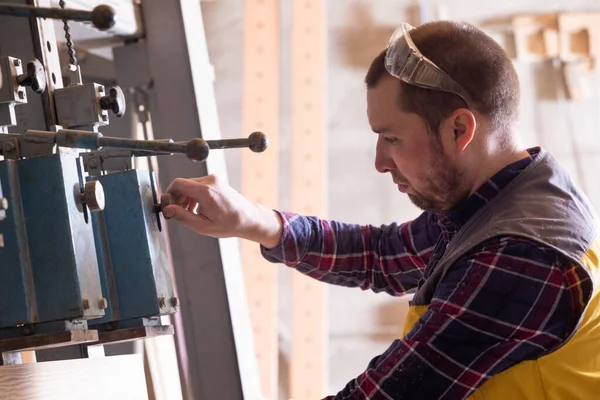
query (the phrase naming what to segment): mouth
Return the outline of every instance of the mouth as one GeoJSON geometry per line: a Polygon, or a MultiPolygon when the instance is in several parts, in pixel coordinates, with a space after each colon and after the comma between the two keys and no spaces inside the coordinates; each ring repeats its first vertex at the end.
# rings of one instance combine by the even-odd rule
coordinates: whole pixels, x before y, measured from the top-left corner
{"type": "Polygon", "coordinates": [[[404,183],[400,183],[399,181],[394,180],[394,182],[397,186],[399,191],[403,193],[406,193],[408,189],[409,185],[404,183]]]}
{"type": "Polygon", "coordinates": [[[401,184],[397,184],[398,190],[403,193],[406,193],[408,189],[408,185],[401,184]]]}

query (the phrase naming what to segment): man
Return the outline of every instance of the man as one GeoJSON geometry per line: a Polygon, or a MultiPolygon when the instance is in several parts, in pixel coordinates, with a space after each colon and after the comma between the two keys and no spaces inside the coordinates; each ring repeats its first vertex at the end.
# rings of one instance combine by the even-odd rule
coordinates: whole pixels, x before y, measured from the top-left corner
{"type": "Polygon", "coordinates": [[[600,313],[597,283],[600,278],[598,232],[594,210],[566,172],[541,148],[524,149],[519,143],[516,131],[520,87],[512,63],[500,46],[479,30],[465,23],[433,22],[414,29],[404,23],[393,36],[386,51],[375,59],[366,77],[369,122],[377,135],[376,170],[390,174],[397,187],[425,212],[413,221],[379,227],[351,225],[267,209],[251,202],[213,177],[175,180],[169,189],[180,205],[167,207],[163,212],[198,233],[218,237],[235,236],[260,243],[264,258],[282,263],[325,283],[368,289],[397,296],[416,290],[403,333],[356,378],[331,399],[537,399],[562,400],[598,398],[600,389],[600,313]]]}

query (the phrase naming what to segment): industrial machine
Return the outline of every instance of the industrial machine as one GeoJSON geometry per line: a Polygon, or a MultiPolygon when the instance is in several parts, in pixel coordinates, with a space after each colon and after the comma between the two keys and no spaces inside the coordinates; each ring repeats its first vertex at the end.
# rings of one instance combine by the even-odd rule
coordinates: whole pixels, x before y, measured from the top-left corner
{"type": "MultiPolygon", "coordinates": [[[[129,92],[116,85],[108,87],[100,83],[83,81],[81,68],[77,62],[69,22],[85,22],[98,31],[109,31],[119,19],[118,9],[102,4],[90,9],[67,9],[63,0],[59,7],[51,7],[51,2],[27,0],[0,3],[0,25],[14,36],[1,35],[0,44],[0,216],[0,349],[5,365],[19,363],[18,352],[27,349],[37,350],[56,346],[93,345],[121,342],[174,333],[173,324],[161,317],[175,314],[180,306],[168,251],[169,241],[162,209],[170,203],[170,195],[161,192],[157,174],[151,170],[136,168],[135,159],[149,157],[186,159],[189,163],[205,163],[215,149],[246,148],[256,153],[267,150],[267,137],[256,131],[244,139],[208,139],[197,136],[184,141],[167,138],[140,140],[129,137],[112,137],[101,134],[114,118],[121,118],[128,112],[127,95],[133,92],[131,82],[126,82],[129,92]],[[69,57],[66,75],[61,72],[52,20],[63,20],[69,57]]],[[[131,57],[132,51],[146,51],[140,34],[129,48],[115,49],[115,58],[131,57]]],[[[157,111],[157,104],[145,104],[157,111]]]]}

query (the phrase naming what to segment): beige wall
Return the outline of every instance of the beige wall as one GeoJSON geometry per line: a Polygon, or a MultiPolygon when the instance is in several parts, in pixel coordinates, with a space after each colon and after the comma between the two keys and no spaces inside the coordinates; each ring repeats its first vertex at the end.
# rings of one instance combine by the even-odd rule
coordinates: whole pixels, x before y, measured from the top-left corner
{"type": "MultiPolygon", "coordinates": [[[[402,20],[414,21],[410,1],[370,0],[329,0],[329,144],[329,178],[330,218],[347,222],[381,224],[394,220],[401,221],[414,217],[418,212],[395,188],[389,177],[377,173],[373,168],[375,136],[370,130],[366,119],[363,77],[371,58],[382,49],[395,25],[402,20]]],[[[556,75],[549,63],[539,64],[516,62],[522,85],[522,114],[521,131],[526,144],[541,144],[556,155],[583,185],[594,202],[600,206],[600,185],[593,182],[600,169],[600,101],[596,92],[593,98],[577,102],[557,101],[556,75]],[[574,148],[572,138],[578,143],[574,148]]],[[[371,358],[380,353],[399,334],[405,313],[407,300],[332,286],[330,290],[330,391],[334,392],[362,371],[371,358]]],[[[241,100],[242,9],[238,0],[216,0],[203,5],[211,55],[216,71],[216,90],[224,137],[231,137],[248,134],[241,131],[241,100]]],[[[449,0],[422,2],[429,18],[451,18],[477,23],[487,18],[510,15],[518,12],[599,9],[596,1],[570,0],[551,1],[533,0],[476,1],[449,0]]],[[[282,46],[282,152],[287,153],[287,115],[288,75],[287,50],[282,46]]],[[[230,150],[227,154],[232,184],[239,187],[239,153],[230,150]]],[[[282,3],[282,44],[287,43],[289,10],[282,3]]],[[[281,292],[286,293],[288,272],[281,267],[281,292]]],[[[280,306],[282,325],[285,329],[287,304],[283,300],[280,306]]],[[[282,202],[284,208],[287,203],[284,180],[282,202]]],[[[594,81],[591,85],[592,91],[600,92],[598,84],[594,81]]],[[[284,163],[282,175],[288,171],[284,163]]]]}

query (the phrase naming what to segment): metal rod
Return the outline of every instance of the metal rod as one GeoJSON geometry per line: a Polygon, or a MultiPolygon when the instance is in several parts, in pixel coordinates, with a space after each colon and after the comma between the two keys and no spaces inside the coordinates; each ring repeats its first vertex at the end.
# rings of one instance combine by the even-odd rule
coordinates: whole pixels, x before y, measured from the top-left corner
{"type": "Polygon", "coordinates": [[[249,148],[249,141],[247,138],[231,139],[214,140],[210,140],[206,141],[210,149],[219,149],[242,148],[249,148]]]}
{"type": "Polygon", "coordinates": [[[198,137],[186,142],[174,142],[170,140],[138,140],[122,138],[106,137],[98,132],[68,129],[61,129],[57,133],[31,130],[25,133],[31,138],[44,137],[48,135],[54,136],[58,146],[94,150],[105,148],[119,148],[153,153],[157,155],[168,154],[185,154],[191,161],[204,162],[208,156],[210,149],[247,148],[254,152],[261,152],[266,150],[268,143],[266,136],[260,132],[254,132],[244,139],[234,139],[206,141],[198,137]]]}
{"type": "Polygon", "coordinates": [[[108,148],[106,147],[115,148],[119,148],[140,150],[144,150],[152,152],[179,153],[185,154],[188,142],[181,143],[167,142],[163,141],[141,140],[107,137],[100,137],[97,142],[99,147],[108,148]]]}
{"type": "Polygon", "coordinates": [[[30,17],[77,21],[92,22],[97,29],[102,30],[107,30],[114,26],[116,21],[115,12],[110,6],[102,5],[95,7],[92,11],[54,8],[48,8],[23,5],[19,5],[0,3],[0,15],[7,15],[19,17],[30,17]]]}

